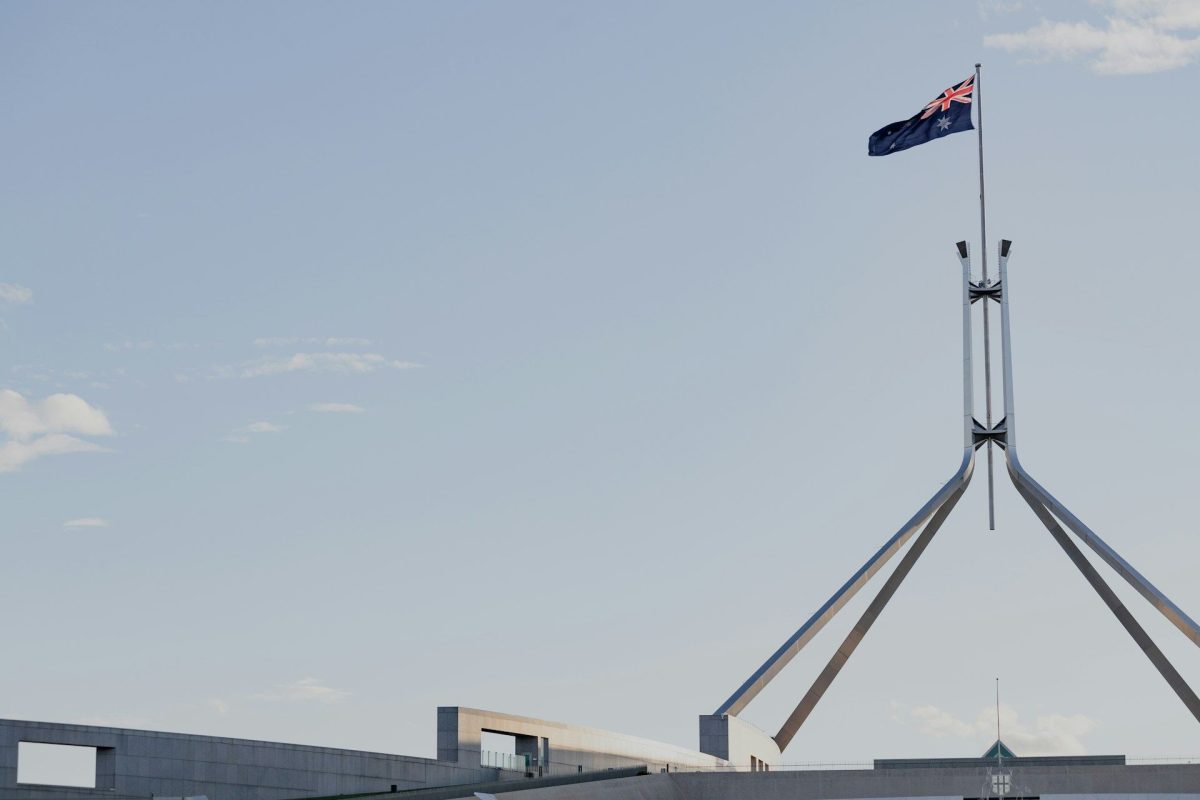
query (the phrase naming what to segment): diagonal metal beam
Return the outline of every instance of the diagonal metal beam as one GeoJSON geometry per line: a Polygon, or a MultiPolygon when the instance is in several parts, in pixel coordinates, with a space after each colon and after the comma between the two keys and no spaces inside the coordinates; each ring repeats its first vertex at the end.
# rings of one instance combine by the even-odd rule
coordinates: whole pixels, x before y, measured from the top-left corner
{"type": "Polygon", "coordinates": [[[1200,646],[1200,626],[1044,488],[1023,467],[1018,456],[1016,415],[1014,403],[1010,314],[1010,283],[1007,268],[1012,242],[1002,239],[1000,252],[1001,318],[1002,362],[1004,389],[1004,417],[1006,421],[1006,456],[1011,474],[1015,475],[1038,502],[1061,520],[1068,528],[1196,645],[1200,646]]]}
{"type": "Polygon", "coordinates": [[[1023,469],[1014,449],[1010,458],[1010,468],[1014,470],[1032,496],[1070,529],[1081,541],[1087,545],[1107,564],[1196,645],[1200,647],[1200,626],[1187,614],[1046,490],[1023,469]]]}
{"type": "Polygon", "coordinates": [[[1074,564],[1146,655],[1195,718],[1200,722],[1200,699],[1153,641],[1063,529],[1048,508],[1042,504],[1021,475],[1010,466],[1009,474],[1018,491],[1074,564]]]}
{"type": "Polygon", "coordinates": [[[855,625],[774,738],[782,753],[811,713],[913,567],[964,492],[970,480],[974,464],[973,457],[968,464],[964,481],[936,510],[925,527],[855,625]]]}
{"type": "Polygon", "coordinates": [[[965,488],[973,462],[972,455],[965,453],[959,469],[943,487],[898,531],[878,550],[757,670],[717,710],[714,715],[739,714],[758,694],[908,541],[947,501],[949,497],[965,488]]]}
{"type": "Polygon", "coordinates": [[[971,272],[968,244],[961,240],[956,246],[961,271],[962,351],[964,451],[958,470],[920,510],[909,520],[857,571],[714,712],[714,716],[735,715],[741,712],[766,686],[806,645],[911,538],[952,496],[967,488],[974,465],[974,435],[973,362],[971,300],[972,292],[971,272]]]}

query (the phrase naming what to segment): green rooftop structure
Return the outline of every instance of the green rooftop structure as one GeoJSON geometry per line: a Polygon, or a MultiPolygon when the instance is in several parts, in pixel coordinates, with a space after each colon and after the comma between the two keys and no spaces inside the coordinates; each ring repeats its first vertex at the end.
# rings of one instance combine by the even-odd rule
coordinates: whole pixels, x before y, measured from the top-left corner
{"type": "Polygon", "coordinates": [[[1001,740],[997,739],[985,753],[980,758],[991,760],[1002,759],[1013,759],[1017,757],[1001,740]]]}

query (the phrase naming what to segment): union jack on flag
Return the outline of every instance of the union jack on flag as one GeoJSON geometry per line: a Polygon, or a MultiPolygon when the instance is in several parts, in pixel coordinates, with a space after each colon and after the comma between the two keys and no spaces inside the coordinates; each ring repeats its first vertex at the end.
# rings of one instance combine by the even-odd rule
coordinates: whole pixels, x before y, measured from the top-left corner
{"type": "Polygon", "coordinates": [[[971,106],[974,88],[974,75],[960,83],[945,90],[915,115],[907,120],[891,123],[872,134],[869,139],[868,150],[870,156],[881,156],[907,149],[950,134],[974,129],[971,119],[971,106]]]}

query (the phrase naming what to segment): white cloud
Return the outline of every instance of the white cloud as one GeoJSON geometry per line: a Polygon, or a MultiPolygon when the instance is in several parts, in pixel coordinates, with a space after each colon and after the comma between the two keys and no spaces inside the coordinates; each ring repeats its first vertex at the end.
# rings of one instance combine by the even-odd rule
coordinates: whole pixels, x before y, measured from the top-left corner
{"type": "Polygon", "coordinates": [[[103,518],[93,517],[68,520],[63,523],[63,528],[105,528],[109,527],[108,521],[103,518]]]}
{"type": "Polygon", "coordinates": [[[357,337],[262,337],[254,340],[254,346],[261,348],[283,347],[301,344],[315,344],[330,348],[345,347],[370,347],[373,342],[369,339],[357,337]]]}
{"type": "Polygon", "coordinates": [[[105,452],[106,448],[99,445],[64,434],[49,434],[28,442],[12,440],[0,444],[0,473],[17,471],[25,464],[42,456],[90,452],[105,452]]]}
{"type": "Polygon", "coordinates": [[[420,366],[414,363],[389,359],[381,355],[373,353],[331,352],[320,352],[306,353],[300,352],[290,356],[262,359],[242,365],[238,374],[244,378],[249,378],[297,372],[369,373],[384,368],[406,369],[420,366]]]}
{"type": "Polygon", "coordinates": [[[19,469],[25,464],[42,456],[86,452],[103,452],[105,448],[71,434],[87,436],[111,436],[114,432],[105,414],[74,394],[54,394],[37,403],[31,403],[15,390],[0,390],[0,432],[8,438],[0,443],[0,472],[11,472],[19,469]]]}
{"type": "MultiPolygon", "coordinates": [[[[1081,738],[1097,729],[1098,723],[1087,716],[1054,714],[1036,717],[1032,726],[1022,723],[1013,708],[1001,704],[1000,711],[1001,738],[1019,756],[1066,755],[1081,755],[1087,752],[1081,738]]],[[[909,709],[910,722],[920,733],[937,738],[975,739],[981,749],[995,739],[996,726],[996,708],[985,708],[971,721],[962,720],[930,704],[909,709]]]]}
{"type": "Polygon", "coordinates": [[[136,350],[149,350],[156,347],[156,343],[151,340],[141,340],[137,341],[131,340],[125,340],[120,342],[112,342],[103,344],[104,349],[110,352],[136,350]]]}
{"type": "Polygon", "coordinates": [[[946,736],[959,737],[967,737],[974,736],[977,732],[974,725],[959,720],[952,715],[931,705],[914,707],[911,711],[911,715],[918,723],[919,730],[926,735],[941,738],[946,736]]]}
{"type": "Polygon", "coordinates": [[[1087,58],[1092,71],[1102,75],[1145,74],[1180,68],[1200,59],[1200,0],[1105,0],[1100,4],[1104,9],[1104,25],[1098,27],[1087,21],[1066,22],[1043,20],[1037,25],[1023,32],[985,35],[984,44],[1012,52],[1024,53],[1036,60],[1072,60],[1087,58]]]}
{"type": "Polygon", "coordinates": [[[12,304],[27,304],[32,302],[33,298],[33,293],[31,289],[19,285],[4,283],[0,283],[0,301],[12,304]]]}
{"type": "MultiPolygon", "coordinates": [[[[235,364],[216,365],[203,369],[185,369],[175,373],[176,382],[184,384],[199,378],[211,380],[221,380],[235,378],[254,378],[292,373],[364,374],[384,370],[421,368],[421,364],[387,357],[378,353],[345,351],[313,351],[288,354],[272,354],[235,364]]],[[[323,340],[332,343],[339,340],[323,340]]]]}
{"type": "Polygon", "coordinates": [[[59,369],[27,364],[16,364],[9,368],[15,378],[26,382],[35,381],[52,385],[61,391],[83,385],[93,389],[108,389],[127,375],[124,369],[105,370],[101,371],[70,369],[59,369]]]}
{"type": "Polygon", "coordinates": [[[325,403],[313,403],[308,406],[309,411],[324,413],[364,413],[365,409],[357,405],[346,403],[327,402],[325,403]]]}
{"type": "Polygon", "coordinates": [[[246,443],[250,441],[250,434],[280,433],[287,427],[266,421],[257,421],[248,424],[237,429],[227,436],[223,437],[223,440],[238,443],[246,443]]]}
{"type": "Polygon", "coordinates": [[[76,394],[52,394],[39,403],[30,403],[18,392],[8,389],[0,390],[0,430],[19,441],[25,441],[41,433],[74,433],[93,436],[113,435],[113,431],[108,420],[102,411],[90,405],[76,394]]]}
{"type": "Polygon", "coordinates": [[[281,684],[268,691],[253,695],[256,699],[275,702],[283,701],[292,702],[319,702],[327,704],[337,703],[352,694],[344,690],[323,686],[318,679],[311,677],[306,677],[287,684],[281,684]]]}
{"type": "Polygon", "coordinates": [[[991,17],[1014,13],[1022,9],[1024,3],[1020,0],[979,0],[978,5],[978,11],[981,19],[987,20],[991,17]]]}

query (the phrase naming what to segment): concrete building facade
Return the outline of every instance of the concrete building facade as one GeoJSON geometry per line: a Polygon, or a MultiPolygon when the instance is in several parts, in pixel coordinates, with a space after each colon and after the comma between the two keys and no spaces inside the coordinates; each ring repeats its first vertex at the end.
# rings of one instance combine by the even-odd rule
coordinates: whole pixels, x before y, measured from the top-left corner
{"type": "MultiPolygon", "coordinates": [[[[833,770],[654,774],[595,783],[523,791],[515,784],[512,791],[495,794],[498,800],[875,800],[907,798],[913,800],[981,800],[991,795],[981,792],[988,778],[987,767],[833,770]]],[[[1080,766],[1048,766],[1014,769],[1013,778],[1022,793],[1009,792],[1006,797],[1043,800],[1200,800],[1200,763],[1138,766],[1112,765],[1080,766]]]]}
{"type": "MultiPolygon", "coordinates": [[[[732,717],[701,720],[707,748],[727,753],[727,758],[610,731],[470,708],[448,707],[437,709],[437,759],[230,738],[32,721],[0,720],[0,800],[118,800],[201,797],[211,800],[289,800],[407,793],[412,800],[472,799],[476,791],[510,800],[589,800],[866,800],[870,798],[926,798],[978,800],[995,796],[997,764],[989,758],[964,759],[880,760],[865,769],[780,771],[757,756],[769,736],[732,717]],[[21,743],[71,745],[95,749],[95,786],[84,788],[18,782],[21,743]],[[513,737],[516,768],[489,767],[483,742],[485,732],[513,737]]],[[[1127,765],[1123,756],[1051,758],[1006,758],[1003,767],[1005,797],[1029,800],[1200,800],[1200,764],[1127,765]]]]}
{"type": "Polygon", "coordinates": [[[731,766],[729,759],[647,739],[600,729],[464,707],[443,707],[438,709],[438,762],[464,766],[481,763],[481,733],[488,732],[513,736],[516,741],[516,753],[527,756],[529,771],[543,775],[589,771],[643,765],[654,771],[684,768],[722,768],[731,766]]]}
{"type": "Polygon", "coordinates": [[[642,766],[654,771],[687,768],[715,769],[732,766],[728,760],[685,748],[610,731],[470,708],[442,707],[437,712],[437,759],[293,744],[107,727],[0,719],[0,800],[112,798],[205,796],[213,800],[275,800],[380,791],[399,791],[642,766]],[[95,787],[85,788],[19,783],[19,758],[21,742],[95,748],[95,787]],[[514,737],[516,757],[494,764],[480,745],[485,731],[514,737]]]}
{"type": "Polygon", "coordinates": [[[115,728],[0,719],[0,798],[7,800],[109,798],[206,795],[211,800],[271,800],[342,793],[390,790],[392,784],[403,789],[471,783],[498,778],[501,770],[448,764],[432,759],[293,744],[115,728]],[[96,774],[95,789],[18,783],[18,759],[20,742],[82,746],[96,749],[96,774]]]}

